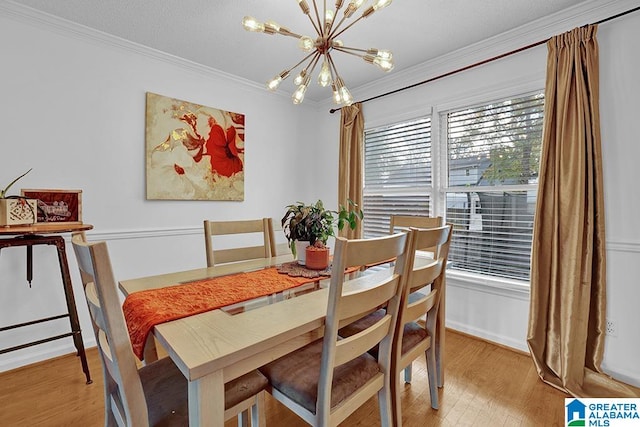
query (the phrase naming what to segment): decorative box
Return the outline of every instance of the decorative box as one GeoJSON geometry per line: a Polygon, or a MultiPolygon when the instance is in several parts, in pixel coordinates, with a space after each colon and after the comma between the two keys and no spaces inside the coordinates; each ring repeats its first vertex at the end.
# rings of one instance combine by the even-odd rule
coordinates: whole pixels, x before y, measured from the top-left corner
{"type": "Polygon", "coordinates": [[[33,199],[15,198],[5,198],[0,200],[0,226],[27,225],[33,224],[37,222],[37,200],[33,199]]]}

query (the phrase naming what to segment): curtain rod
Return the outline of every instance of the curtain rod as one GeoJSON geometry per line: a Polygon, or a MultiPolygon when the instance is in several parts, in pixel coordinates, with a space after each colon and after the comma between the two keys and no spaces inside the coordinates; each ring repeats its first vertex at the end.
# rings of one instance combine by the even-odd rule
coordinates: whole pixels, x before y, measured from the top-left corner
{"type": "MultiPolygon", "coordinates": [[[[363,103],[390,95],[409,89],[464,71],[517,53],[521,52],[548,42],[550,37],[514,50],[477,62],[431,78],[388,92],[357,102],[363,103]]],[[[603,19],[596,22],[590,25],[598,25],[634,12],[640,10],[640,6],[634,8],[603,19]]],[[[332,114],[337,111],[340,111],[342,107],[338,108],[328,110],[332,114]]]]}

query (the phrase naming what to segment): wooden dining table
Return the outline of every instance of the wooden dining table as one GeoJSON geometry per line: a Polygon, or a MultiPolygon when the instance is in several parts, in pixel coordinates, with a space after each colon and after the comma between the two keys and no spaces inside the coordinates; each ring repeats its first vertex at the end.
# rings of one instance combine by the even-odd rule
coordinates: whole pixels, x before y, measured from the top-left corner
{"type": "MultiPolygon", "coordinates": [[[[158,340],[187,379],[188,383],[190,426],[224,426],[224,383],[242,375],[321,337],[327,306],[328,293],[326,288],[319,287],[315,291],[235,314],[219,309],[156,325],[153,330],[153,336],[158,340]]],[[[256,260],[136,279],[120,281],[120,288],[126,296],[137,291],[159,288],[185,282],[272,267],[292,259],[290,255],[256,260]]]]}
{"type": "MultiPolygon", "coordinates": [[[[217,309],[155,325],[152,332],[153,336],[164,348],[188,381],[189,421],[191,426],[224,426],[224,384],[322,337],[328,299],[328,277],[320,280],[319,285],[309,291],[274,299],[250,309],[238,310],[217,309]]],[[[161,288],[208,278],[231,275],[273,267],[292,260],[290,255],[241,262],[180,272],[120,281],[120,289],[127,296],[135,292],[161,288]]],[[[390,274],[391,269],[378,269],[374,274],[390,274]]],[[[354,285],[366,286],[367,280],[364,276],[362,281],[354,285]]]]}

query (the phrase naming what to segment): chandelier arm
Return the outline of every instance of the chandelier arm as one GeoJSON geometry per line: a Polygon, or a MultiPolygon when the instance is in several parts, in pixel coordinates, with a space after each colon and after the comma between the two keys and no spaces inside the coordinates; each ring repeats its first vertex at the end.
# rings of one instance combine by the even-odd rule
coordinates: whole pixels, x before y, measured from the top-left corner
{"type": "MultiPolygon", "coordinates": [[[[333,26],[332,30],[333,31],[329,33],[328,39],[332,39],[336,36],[335,33],[337,31],[347,18],[346,15],[343,15],[341,19],[338,23],[337,25],[333,26]]],[[[337,11],[336,14],[337,16],[337,11]]]]}
{"type": "Polygon", "coordinates": [[[318,9],[316,0],[313,0],[313,4],[315,15],[315,16],[319,30],[319,32],[317,28],[316,31],[318,31],[318,36],[323,37],[324,35],[324,26],[322,22],[323,20],[320,19],[319,11],[318,9]]]}
{"type": "MultiPolygon", "coordinates": [[[[320,32],[321,27],[318,27],[317,23],[316,23],[311,15],[311,14],[307,7],[307,12],[306,10],[305,14],[309,19],[314,29],[319,36],[321,36],[321,30],[320,32]]],[[[317,16],[317,9],[316,5],[315,0],[313,1],[314,7],[315,10],[316,8],[316,19],[320,19],[317,16]]]]}
{"type": "Polygon", "coordinates": [[[317,51],[313,52],[315,56],[309,62],[309,63],[305,69],[305,70],[309,70],[308,71],[307,75],[310,76],[313,72],[318,62],[321,55],[321,53],[317,51]]]}
{"type": "Polygon", "coordinates": [[[329,65],[329,70],[331,77],[331,81],[334,82],[335,82],[333,66],[332,65],[332,60],[329,52],[325,52],[324,57],[325,55],[325,60],[329,65]]]}
{"type": "Polygon", "coordinates": [[[335,30],[330,36],[330,38],[333,38],[338,37],[338,36],[346,31],[362,19],[363,19],[364,15],[362,15],[359,17],[344,28],[340,31],[336,33],[335,30]]]}
{"type": "Polygon", "coordinates": [[[287,69],[287,71],[291,72],[312,56],[317,54],[317,51],[314,51],[310,53],[297,63],[293,66],[287,69]]]}
{"type": "Polygon", "coordinates": [[[327,54],[327,58],[330,65],[330,67],[333,71],[335,73],[336,79],[334,79],[334,81],[340,79],[340,76],[338,72],[334,62],[330,54],[328,52],[327,54]]]}
{"type": "Polygon", "coordinates": [[[324,25],[322,25],[322,28],[323,32],[322,36],[328,35],[330,32],[331,26],[333,23],[333,19],[331,23],[331,24],[328,28],[326,24],[327,12],[327,4],[326,0],[324,0],[323,3],[323,19],[324,25]]]}
{"type": "Polygon", "coordinates": [[[360,52],[369,53],[369,50],[367,49],[356,48],[343,46],[333,46],[333,49],[338,50],[345,53],[349,53],[353,54],[353,53],[349,51],[355,51],[360,52]]]}
{"type": "Polygon", "coordinates": [[[340,48],[335,48],[334,46],[334,49],[350,55],[356,56],[360,58],[364,58],[365,55],[363,55],[353,52],[347,51],[349,50],[344,50],[340,48]]]}
{"type": "Polygon", "coordinates": [[[319,36],[321,33],[316,23],[311,16],[311,14],[309,14],[307,15],[314,29],[319,36]]]}
{"type": "MultiPolygon", "coordinates": [[[[339,11],[342,6],[342,2],[338,1],[337,3],[336,1],[336,9],[333,14],[333,19],[332,17],[329,27],[325,26],[325,32],[324,36],[326,36],[328,41],[330,38],[329,36],[335,27],[335,19],[337,16],[339,11]]],[[[325,24],[326,22],[327,8],[326,4],[326,0],[324,0],[324,8],[325,24]]]]}
{"type": "Polygon", "coordinates": [[[292,32],[289,30],[285,28],[281,28],[281,29],[277,31],[280,35],[293,37],[298,39],[302,37],[302,35],[292,32]]]}

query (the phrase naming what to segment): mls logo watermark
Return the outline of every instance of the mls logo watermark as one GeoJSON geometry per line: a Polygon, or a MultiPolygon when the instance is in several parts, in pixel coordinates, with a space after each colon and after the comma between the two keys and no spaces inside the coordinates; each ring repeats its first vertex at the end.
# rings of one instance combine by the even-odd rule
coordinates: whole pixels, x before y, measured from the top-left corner
{"type": "Polygon", "coordinates": [[[570,427],[578,426],[608,427],[631,426],[640,426],[640,399],[634,398],[590,398],[586,399],[570,398],[565,398],[565,426],[570,427]]]}

